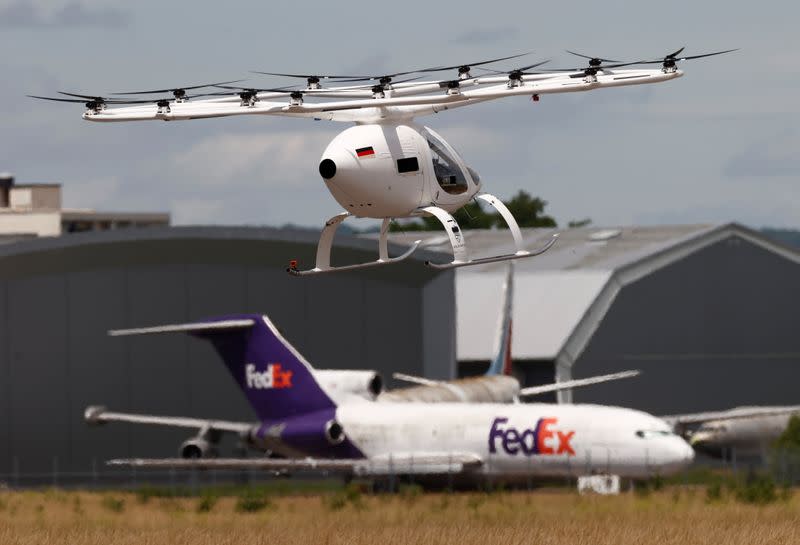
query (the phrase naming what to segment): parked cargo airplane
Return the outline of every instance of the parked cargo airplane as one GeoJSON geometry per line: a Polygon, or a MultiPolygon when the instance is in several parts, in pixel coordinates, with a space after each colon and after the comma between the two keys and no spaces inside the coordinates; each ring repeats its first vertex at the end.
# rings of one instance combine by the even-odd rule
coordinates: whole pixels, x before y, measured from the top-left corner
{"type": "MultiPolygon", "coordinates": [[[[690,463],[695,453],[663,420],[637,410],[595,405],[435,403],[379,403],[357,395],[331,395],[316,378],[312,367],[282,335],[266,316],[243,315],[181,325],[117,333],[146,333],[180,330],[211,341],[258,416],[258,423],[209,421],[200,419],[137,415],[136,422],[199,429],[201,434],[234,431],[262,450],[280,454],[287,458],[113,459],[109,464],[142,467],[253,468],[272,470],[322,469],[351,475],[444,474],[510,479],[532,475],[546,476],[612,473],[631,478],[674,473],[690,463]]],[[[87,410],[87,420],[104,421],[103,412],[93,415],[91,408],[87,410]]]]}
{"type": "Polygon", "coordinates": [[[629,370],[605,375],[522,388],[517,378],[512,375],[512,347],[514,280],[514,263],[510,260],[507,265],[507,272],[502,292],[501,307],[494,344],[494,357],[485,375],[453,380],[436,380],[400,373],[393,373],[394,378],[418,385],[414,387],[393,390],[381,393],[377,400],[392,402],[482,402],[505,403],[517,402],[523,398],[637,376],[639,370],[629,370]]]}
{"type": "Polygon", "coordinates": [[[685,437],[696,450],[713,457],[765,458],[770,446],[785,430],[791,417],[800,414],[800,406],[768,406],[740,407],[729,410],[679,415],[663,417],[677,433],[685,437]]]}

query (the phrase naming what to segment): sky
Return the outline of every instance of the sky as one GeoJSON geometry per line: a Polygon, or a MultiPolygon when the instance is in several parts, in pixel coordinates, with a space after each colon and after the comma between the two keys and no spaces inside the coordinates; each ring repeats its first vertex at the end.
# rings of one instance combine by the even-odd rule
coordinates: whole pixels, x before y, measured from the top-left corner
{"type": "Polygon", "coordinates": [[[542,97],[537,104],[523,97],[504,99],[419,119],[444,136],[480,174],[485,190],[506,199],[521,188],[548,201],[547,211],[562,225],[573,219],[591,218],[596,225],[612,225],[738,222],[755,227],[800,228],[800,59],[799,6],[791,1],[742,2],[650,1],[438,3],[417,1],[366,4],[355,1],[279,3],[245,0],[232,3],[99,0],[0,0],[0,171],[14,172],[19,183],[63,183],[65,206],[120,211],[170,211],[176,224],[320,225],[340,210],[318,175],[317,164],[326,144],[348,124],[258,116],[185,122],[89,123],[80,118],[84,106],[33,101],[25,94],[53,95],[60,90],[98,94],[245,78],[254,86],[284,85],[292,82],[248,73],[253,70],[328,73],[387,72],[472,61],[533,50],[530,63],[550,58],[553,66],[576,66],[565,48],[614,59],[658,58],[685,45],[687,55],[739,47],[737,53],[683,63],[685,77],[663,84],[542,97]]]}

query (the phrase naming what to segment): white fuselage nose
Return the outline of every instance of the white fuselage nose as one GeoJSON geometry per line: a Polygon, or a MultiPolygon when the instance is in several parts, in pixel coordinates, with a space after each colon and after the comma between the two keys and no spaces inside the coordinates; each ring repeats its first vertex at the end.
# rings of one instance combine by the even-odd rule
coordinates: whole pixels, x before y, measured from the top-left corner
{"type": "Polygon", "coordinates": [[[479,189],[479,182],[452,147],[429,129],[408,124],[370,124],[352,127],[337,135],[323,153],[319,167],[320,173],[332,195],[345,210],[356,216],[375,218],[409,217],[422,206],[437,205],[450,211],[456,210],[468,202],[479,189]]]}

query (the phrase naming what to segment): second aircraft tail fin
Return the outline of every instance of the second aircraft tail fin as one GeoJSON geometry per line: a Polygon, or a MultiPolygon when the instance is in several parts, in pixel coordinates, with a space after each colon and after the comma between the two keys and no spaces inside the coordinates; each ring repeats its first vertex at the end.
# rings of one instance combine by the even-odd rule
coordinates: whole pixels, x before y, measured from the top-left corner
{"type": "Polygon", "coordinates": [[[512,356],[511,352],[512,332],[513,319],[512,318],[513,308],[514,282],[514,265],[512,261],[508,261],[507,272],[502,294],[501,311],[498,320],[498,326],[494,343],[494,358],[486,374],[490,376],[495,375],[512,375],[512,356]]]}

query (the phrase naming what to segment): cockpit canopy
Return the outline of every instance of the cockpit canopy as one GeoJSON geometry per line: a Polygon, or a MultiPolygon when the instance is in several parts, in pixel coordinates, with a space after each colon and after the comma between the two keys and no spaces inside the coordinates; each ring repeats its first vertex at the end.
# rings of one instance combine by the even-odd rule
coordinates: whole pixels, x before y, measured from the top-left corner
{"type": "Polygon", "coordinates": [[[434,174],[439,185],[447,194],[458,195],[468,191],[470,178],[475,185],[479,184],[480,178],[474,170],[466,166],[462,168],[463,161],[458,158],[456,152],[435,133],[428,128],[423,134],[431,153],[434,174]]]}

